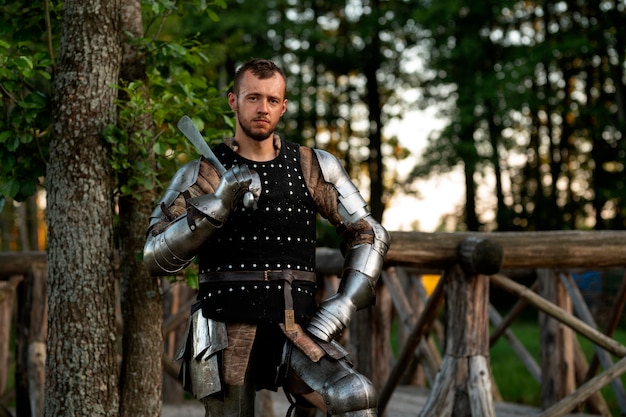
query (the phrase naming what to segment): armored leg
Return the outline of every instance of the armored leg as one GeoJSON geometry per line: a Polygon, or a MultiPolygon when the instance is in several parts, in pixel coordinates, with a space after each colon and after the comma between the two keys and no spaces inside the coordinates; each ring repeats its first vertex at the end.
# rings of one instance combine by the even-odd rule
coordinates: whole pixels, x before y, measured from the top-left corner
{"type": "Polygon", "coordinates": [[[355,371],[345,359],[337,360],[325,355],[318,363],[312,361],[298,349],[294,347],[291,358],[290,371],[296,375],[312,389],[320,394],[323,398],[329,415],[343,417],[377,417],[377,394],[370,380],[355,371]]]}

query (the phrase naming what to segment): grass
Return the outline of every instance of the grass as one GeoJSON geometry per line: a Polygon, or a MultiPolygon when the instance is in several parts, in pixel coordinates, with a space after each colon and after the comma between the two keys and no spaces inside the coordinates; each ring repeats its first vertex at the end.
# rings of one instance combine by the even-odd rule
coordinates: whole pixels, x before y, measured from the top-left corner
{"type": "MultiPolygon", "coordinates": [[[[539,406],[541,399],[541,388],[539,383],[531,376],[505,339],[501,338],[492,348],[490,352],[490,361],[493,375],[504,401],[535,406],[539,406]]],[[[524,346],[540,365],[539,357],[540,351],[539,330],[536,322],[519,322],[512,325],[511,330],[524,346]]],[[[612,389],[607,385],[601,391],[614,417],[621,416],[618,404],[612,389]]],[[[579,336],[581,346],[589,362],[594,354],[593,344],[586,339],[579,336]]],[[[614,336],[619,343],[626,344],[626,330],[618,330],[614,336]]],[[[626,376],[622,375],[622,383],[626,386],[626,376]]],[[[614,363],[617,358],[613,358],[614,363]]]]}

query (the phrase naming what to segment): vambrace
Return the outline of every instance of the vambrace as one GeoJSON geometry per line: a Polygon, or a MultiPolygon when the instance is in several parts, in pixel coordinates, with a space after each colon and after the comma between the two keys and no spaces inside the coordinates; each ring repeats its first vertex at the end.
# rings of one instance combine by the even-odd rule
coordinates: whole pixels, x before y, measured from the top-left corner
{"type": "Polygon", "coordinates": [[[368,276],[375,282],[378,278],[382,269],[384,260],[390,244],[390,237],[386,229],[375,220],[368,214],[363,220],[371,226],[374,237],[372,244],[360,244],[348,249],[345,255],[344,266],[344,275],[346,270],[352,269],[360,272],[368,276]]]}
{"type": "Polygon", "coordinates": [[[153,236],[149,231],[144,249],[144,257],[143,261],[149,273],[156,276],[169,275],[173,274],[185,268],[193,259],[197,250],[212,233],[218,227],[207,218],[203,217],[197,220],[190,225],[187,220],[190,215],[181,215],[161,233],[153,236]]]}
{"type": "Polygon", "coordinates": [[[163,211],[163,207],[169,207],[181,194],[195,183],[199,175],[200,163],[200,158],[189,162],[180,168],[174,176],[156,208],[150,216],[150,228],[160,221],[164,214],[163,211]]]}
{"type": "Polygon", "coordinates": [[[149,231],[144,249],[144,264],[151,275],[168,275],[173,274],[185,268],[193,259],[197,250],[212,234],[214,230],[220,227],[227,219],[230,209],[224,205],[221,199],[214,194],[207,194],[187,199],[188,207],[187,213],[176,218],[162,233],[154,235],[149,231]]]}

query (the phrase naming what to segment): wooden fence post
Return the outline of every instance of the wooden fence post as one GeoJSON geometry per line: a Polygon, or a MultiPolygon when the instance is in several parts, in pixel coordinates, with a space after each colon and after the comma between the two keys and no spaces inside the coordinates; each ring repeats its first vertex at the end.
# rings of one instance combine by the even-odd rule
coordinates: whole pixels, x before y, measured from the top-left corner
{"type": "Polygon", "coordinates": [[[352,358],[355,362],[355,367],[371,380],[375,387],[379,389],[383,386],[390,372],[390,363],[386,360],[379,359],[391,357],[391,349],[389,340],[391,329],[392,302],[388,289],[380,282],[376,288],[376,304],[372,307],[357,312],[349,328],[349,349],[355,354],[352,358]]]}
{"type": "MultiPolygon", "coordinates": [[[[539,316],[539,325],[540,329],[542,381],[541,403],[543,410],[551,406],[576,390],[575,376],[574,351],[572,340],[574,334],[572,329],[542,312],[539,316]]],[[[571,300],[562,284],[552,270],[542,269],[538,271],[539,283],[539,293],[542,297],[571,314],[572,310],[571,300]]]]}
{"type": "MultiPolygon", "coordinates": [[[[22,280],[22,276],[13,276],[7,281],[0,281],[0,400],[2,400],[7,386],[9,367],[11,331],[11,324],[13,320],[14,302],[16,289],[22,280]]],[[[0,401],[0,414],[2,411],[2,405],[3,401],[0,401]]]]}
{"type": "Polygon", "coordinates": [[[446,323],[445,354],[434,385],[420,417],[458,417],[470,415],[474,417],[496,417],[491,392],[491,373],[489,363],[489,279],[487,275],[497,273],[502,263],[502,250],[499,245],[487,239],[471,237],[461,242],[458,249],[458,263],[447,270],[445,275],[446,323]]]}
{"type": "Polygon", "coordinates": [[[22,416],[43,416],[45,374],[46,346],[48,327],[47,278],[47,264],[38,263],[31,266],[29,273],[25,275],[25,280],[18,288],[18,314],[16,332],[16,378],[15,382],[16,398],[16,414],[22,416]]]}

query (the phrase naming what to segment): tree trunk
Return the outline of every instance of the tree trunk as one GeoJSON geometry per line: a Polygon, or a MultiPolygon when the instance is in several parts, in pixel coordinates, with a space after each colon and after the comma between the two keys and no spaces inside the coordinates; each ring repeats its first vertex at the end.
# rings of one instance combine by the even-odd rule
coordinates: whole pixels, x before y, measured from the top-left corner
{"type": "MultiPolygon", "coordinates": [[[[371,43],[368,47],[369,53],[366,54],[364,72],[367,82],[367,100],[370,126],[369,131],[369,150],[370,154],[368,163],[370,182],[370,209],[373,217],[381,222],[385,206],[383,195],[383,178],[384,170],[382,154],[382,139],[381,100],[377,76],[381,61],[379,29],[377,24],[376,29],[371,35],[371,43]]],[[[379,15],[379,1],[371,2],[374,15],[379,15]]]]}
{"type": "MultiPolygon", "coordinates": [[[[161,361],[163,346],[161,331],[162,323],[162,302],[159,280],[150,276],[142,265],[141,258],[149,216],[153,208],[154,196],[152,192],[146,191],[143,199],[137,200],[130,196],[121,196],[119,200],[119,216],[121,301],[123,326],[122,347],[122,365],[120,379],[120,416],[160,416],[161,412],[162,370],[161,361]]],[[[125,81],[138,81],[147,82],[145,62],[143,52],[135,45],[123,39],[122,60],[120,78],[125,81]]],[[[121,24],[123,33],[130,33],[134,36],[143,36],[143,29],[140,0],[123,0],[122,5],[122,15],[121,24]]],[[[143,115],[134,128],[150,131],[152,127],[152,118],[148,115],[143,115]]],[[[123,185],[129,179],[120,174],[119,186],[123,185]]],[[[132,147],[137,145],[131,142],[131,153],[137,152],[132,147]]],[[[146,98],[148,93],[145,87],[146,98]]]]}
{"type": "Polygon", "coordinates": [[[109,150],[102,136],[104,127],[115,122],[117,91],[111,86],[118,82],[120,59],[119,36],[119,1],[95,0],[89,2],[66,0],[63,7],[63,24],[57,70],[53,89],[51,142],[46,182],[48,194],[47,205],[49,280],[49,331],[46,369],[45,416],[117,416],[119,412],[116,351],[114,257],[113,252],[113,184],[109,160],[109,150]]]}

